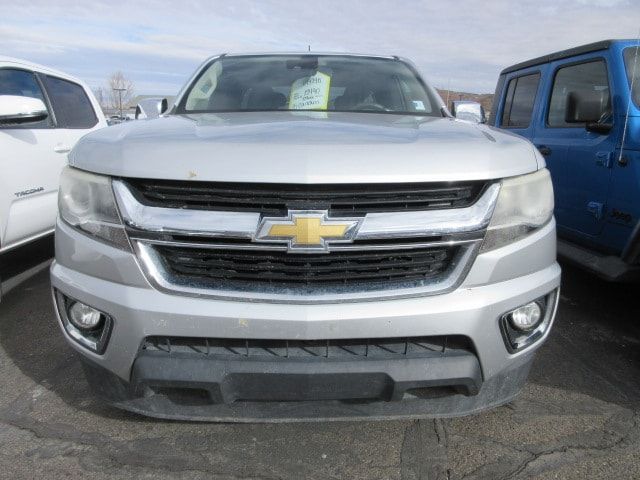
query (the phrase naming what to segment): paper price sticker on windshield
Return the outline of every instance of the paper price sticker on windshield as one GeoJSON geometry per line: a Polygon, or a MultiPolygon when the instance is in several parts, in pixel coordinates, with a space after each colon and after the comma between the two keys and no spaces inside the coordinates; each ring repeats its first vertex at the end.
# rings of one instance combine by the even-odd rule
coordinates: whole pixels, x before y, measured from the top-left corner
{"type": "Polygon", "coordinates": [[[318,72],[312,76],[299,79],[292,84],[289,102],[289,109],[296,110],[326,110],[328,107],[331,77],[321,72],[318,72]]]}

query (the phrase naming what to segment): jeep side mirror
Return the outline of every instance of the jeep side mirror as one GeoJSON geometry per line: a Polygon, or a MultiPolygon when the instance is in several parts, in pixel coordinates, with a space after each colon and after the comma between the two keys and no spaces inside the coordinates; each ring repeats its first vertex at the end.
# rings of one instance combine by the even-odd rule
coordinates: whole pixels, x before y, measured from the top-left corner
{"type": "Polygon", "coordinates": [[[610,132],[613,128],[613,124],[609,122],[604,123],[598,122],[587,122],[585,126],[586,130],[592,132],[601,134],[605,134],[610,132]]]}
{"type": "Polygon", "coordinates": [[[37,98],[23,96],[7,95],[0,95],[0,125],[13,125],[36,122],[43,120],[48,117],[48,111],[43,101],[37,98]]]}

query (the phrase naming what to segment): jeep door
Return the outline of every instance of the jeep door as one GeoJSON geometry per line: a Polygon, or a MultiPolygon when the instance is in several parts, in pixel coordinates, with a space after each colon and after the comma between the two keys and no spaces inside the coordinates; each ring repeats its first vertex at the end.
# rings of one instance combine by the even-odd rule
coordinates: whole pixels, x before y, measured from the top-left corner
{"type": "Polygon", "coordinates": [[[541,100],[544,107],[541,120],[535,131],[534,142],[546,159],[548,168],[551,172],[556,192],[556,206],[555,213],[560,234],[579,240],[589,240],[598,235],[603,229],[607,198],[611,175],[611,168],[616,145],[616,128],[604,133],[588,131],[585,123],[575,123],[569,118],[570,96],[586,92],[590,98],[597,98],[602,112],[602,121],[613,122],[612,83],[604,51],[549,63],[549,78],[541,100]]]}
{"type": "Polygon", "coordinates": [[[622,252],[630,238],[631,232],[640,220],[640,47],[636,56],[636,41],[621,44],[617,51],[612,48],[612,60],[618,59],[618,65],[612,65],[612,71],[618,70],[614,76],[617,82],[615,90],[620,101],[616,118],[617,128],[621,131],[619,145],[613,159],[611,186],[608,199],[607,224],[602,237],[612,249],[614,253],[622,252]],[[629,91],[633,84],[633,92],[629,91]]]}

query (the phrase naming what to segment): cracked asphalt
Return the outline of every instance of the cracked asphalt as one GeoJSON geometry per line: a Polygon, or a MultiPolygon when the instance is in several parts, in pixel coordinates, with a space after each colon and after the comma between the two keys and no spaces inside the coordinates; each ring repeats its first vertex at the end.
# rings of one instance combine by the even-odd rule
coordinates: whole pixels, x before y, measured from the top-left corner
{"type": "Polygon", "coordinates": [[[135,478],[226,479],[528,479],[640,479],[640,348],[638,286],[606,284],[565,265],[561,301],[555,327],[547,344],[540,350],[529,381],[521,395],[513,403],[479,415],[445,420],[354,422],[250,425],[191,423],[152,420],[111,409],[94,400],[86,386],[77,358],[63,341],[53,316],[47,271],[41,272],[10,292],[0,303],[0,478],[15,479],[135,478]]]}

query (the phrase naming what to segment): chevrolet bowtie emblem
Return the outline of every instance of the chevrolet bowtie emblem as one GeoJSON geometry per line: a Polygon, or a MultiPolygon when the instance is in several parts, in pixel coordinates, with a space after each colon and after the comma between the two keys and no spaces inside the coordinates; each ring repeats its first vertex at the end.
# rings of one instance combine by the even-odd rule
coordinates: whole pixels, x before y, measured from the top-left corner
{"type": "Polygon", "coordinates": [[[352,243],[362,219],[345,218],[335,219],[329,219],[327,211],[315,211],[302,210],[298,211],[289,211],[288,217],[277,218],[271,217],[263,218],[254,237],[254,242],[285,243],[289,251],[302,253],[325,252],[329,251],[330,244],[337,243],[352,243]]]}

